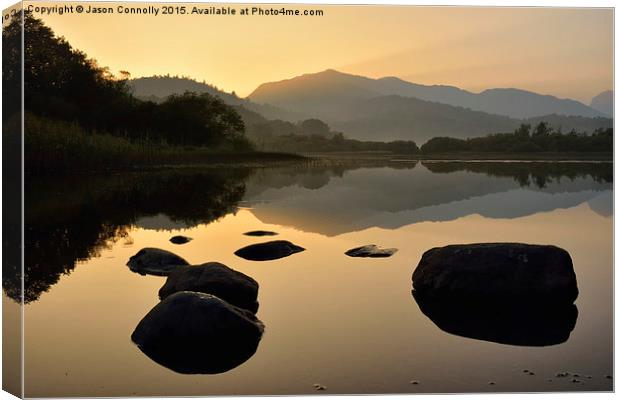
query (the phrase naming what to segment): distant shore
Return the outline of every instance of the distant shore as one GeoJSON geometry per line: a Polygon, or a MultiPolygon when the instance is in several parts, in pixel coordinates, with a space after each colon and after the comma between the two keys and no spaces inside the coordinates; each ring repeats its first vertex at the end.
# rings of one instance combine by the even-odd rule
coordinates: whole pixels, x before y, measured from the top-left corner
{"type": "Polygon", "coordinates": [[[613,153],[609,152],[541,152],[523,153],[501,152],[463,152],[441,153],[423,154],[425,153],[413,154],[404,154],[385,152],[334,152],[332,153],[306,153],[302,155],[309,158],[328,159],[328,160],[337,159],[383,159],[393,161],[502,161],[560,161],[599,162],[603,161],[608,162],[613,162],[613,153]]]}

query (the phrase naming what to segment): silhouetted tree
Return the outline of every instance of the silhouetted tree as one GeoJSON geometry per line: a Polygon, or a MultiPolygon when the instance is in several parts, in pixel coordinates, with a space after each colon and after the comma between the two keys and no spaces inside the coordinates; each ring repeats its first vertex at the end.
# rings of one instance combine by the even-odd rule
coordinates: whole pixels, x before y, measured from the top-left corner
{"type": "MultiPolygon", "coordinates": [[[[121,70],[121,79],[116,79],[106,67],[100,67],[95,60],[90,59],[82,52],[72,48],[66,40],[55,36],[52,30],[28,12],[24,13],[24,72],[25,110],[33,114],[52,119],[78,122],[86,131],[93,130],[103,131],[135,140],[156,139],[170,143],[211,146],[226,143],[248,149],[250,144],[244,137],[245,126],[235,110],[218,99],[208,94],[199,95],[191,93],[170,97],[161,104],[136,99],[132,96],[127,83],[129,72],[121,70]]],[[[21,61],[21,18],[15,18],[3,29],[3,94],[7,95],[4,108],[5,118],[19,111],[19,99],[14,99],[15,93],[20,93],[21,61]]]]}

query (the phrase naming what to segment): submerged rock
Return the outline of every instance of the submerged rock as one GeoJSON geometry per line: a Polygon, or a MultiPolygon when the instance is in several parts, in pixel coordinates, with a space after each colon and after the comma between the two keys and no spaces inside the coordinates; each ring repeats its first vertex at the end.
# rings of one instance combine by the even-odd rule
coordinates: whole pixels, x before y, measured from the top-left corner
{"type": "Polygon", "coordinates": [[[362,257],[381,258],[390,257],[399,250],[395,248],[390,248],[384,249],[372,244],[369,245],[367,245],[351,249],[345,252],[345,254],[351,257],[362,257]]]}
{"type": "Polygon", "coordinates": [[[270,231],[258,230],[253,231],[245,232],[244,235],[251,236],[255,236],[259,237],[266,236],[273,236],[278,235],[278,233],[270,231]]]}
{"type": "Polygon", "coordinates": [[[144,248],[130,258],[127,264],[131,271],[144,275],[149,274],[149,275],[166,276],[176,269],[180,266],[189,265],[188,262],[179,256],[171,252],[165,250],[154,248],[144,248]]]}
{"type": "Polygon", "coordinates": [[[454,245],[431,249],[424,253],[412,276],[413,288],[418,293],[444,300],[451,299],[455,301],[475,301],[507,302],[571,304],[578,296],[577,282],[570,255],[564,250],[555,246],[512,243],[482,243],[484,244],[454,245]]]}
{"type": "Polygon", "coordinates": [[[254,261],[264,261],[277,259],[289,256],[296,253],[304,251],[305,249],[288,241],[282,240],[277,240],[268,242],[250,245],[236,251],[234,254],[242,258],[254,261]]]}
{"type": "Polygon", "coordinates": [[[187,291],[173,294],[158,304],[141,320],[131,336],[132,341],[150,358],[156,362],[176,372],[188,374],[215,374],[227,371],[238,366],[250,358],[256,351],[265,327],[251,312],[231,305],[215,296],[208,294],[187,291]]]}
{"type": "Polygon", "coordinates": [[[254,313],[258,310],[257,298],[259,285],[254,279],[240,272],[234,270],[221,263],[215,262],[210,262],[196,266],[189,266],[178,268],[169,275],[164,285],[159,291],[159,296],[162,300],[177,292],[184,291],[191,291],[211,294],[235,306],[246,309],[254,313]]]}
{"type": "Polygon", "coordinates": [[[174,244],[184,244],[189,242],[194,239],[192,238],[181,235],[176,235],[178,236],[174,236],[169,240],[174,244]]]}
{"type": "MultiPolygon", "coordinates": [[[[547,346],[563,343],[567,341],[576,324],[578,313],[577,307],[573,304],[555,305],[545,305],[525,304],[518,302],[513,304],[505,303],[459,301],[445,300],[412,291],[413,296],[421,311],[425,315],[440,329],[448,333],[463,337],[503,344],[522,346],[547,346]]],[[[534,375],[534,372],[528,370],[527,375],[534,375]]],[[[569,375],[558,374],[557,377],[569,375]]]]}

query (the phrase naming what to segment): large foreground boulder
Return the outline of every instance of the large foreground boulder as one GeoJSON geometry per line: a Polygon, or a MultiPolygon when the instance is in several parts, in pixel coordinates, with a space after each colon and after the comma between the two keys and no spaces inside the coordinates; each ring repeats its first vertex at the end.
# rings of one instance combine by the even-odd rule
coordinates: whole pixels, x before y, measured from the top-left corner
{"type": "Polygon", "coordinates": [[[345,252],[346,255],[352,257],[375,258],[385,258],[391,256],[399,250],[395,248],[381,248],[373,244],[369,244],[371,245],[367,245],[351,249],[345,252]]]}
{"type": "Polygon", "coordinates": [[[177,292],[184,291],[191,291],[211,294],[233,305],[256,313],[258,309],[257,297],[259,285],[254,279],[240,272],[234,270],[221,263],[215,262],[209,262],[201,265],[181,267],[170,273],[164,285],[159,291],[159,296],[162,300],[177,292]]]}
{"type": "Polygon", "coordinates": [[[224,372],[236,367],[250,358],[256,351],[264,330],[264,325],[249,311],[235,307],[212,295],[194,292],[178,292],[168,297],[153,308],[138,324],[131,336],[132,341],[149,357],[158,363],[179,373],[194,374],[215,374],[224,372]]]}
{"type": "Polygon", "coordinates": [[[570,255],[564,250],[555,246],[512,243],[485,243],[481,244],[453,245],[431,249],[424,253],[412,277],[414,291],[423,296],[456,303],[460,301],[503,302],[512,304],[516,302],[538,304],[571,304],[578,296],[577,282],[570,255]]]}
{"type": "Polygon", "coordinates": [[[296,253],[304,251],[305,249],[290,242],[285,240],[277,240],[268,242],[250,245],[236,251],[234,254],[242,258],[254,261],[264,261],[277,259],[289,256],[296,253]]]}
{"type": "Polygon", "coordinates": [[[553,305],[539,304],[503,303],[459,301],[459,302],[428,297],[414,291],[413,296],[421,311],[425,315],[439,328],[445,332],[463,337],[511,345],[524,346],[548,346],[563,343],[567,341],[576,324],[578,313],[577,307],[573,304],[553,305]]]}
{"type": "Polygon", "coordinates": [[[143,275],[150,274],[148,275],[167,276],[174,270],[180,266],[189,265],[188,262],[179,256],[171,252],[165,250],[154,248],[144,248],[129,259],[127,266],[129,266],[130,270],[143,275]]]}

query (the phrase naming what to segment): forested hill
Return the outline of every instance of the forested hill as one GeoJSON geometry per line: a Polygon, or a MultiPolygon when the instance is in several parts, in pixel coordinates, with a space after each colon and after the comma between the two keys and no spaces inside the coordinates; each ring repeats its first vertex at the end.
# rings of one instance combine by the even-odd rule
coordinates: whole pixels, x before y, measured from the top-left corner
{"type": "Polygon", "coordinates": [[[200,82],[189,77],[164,75],[155,75],[155,76],[135,78],[128,81],[128,85],[135,96],[141,99],[160,103],[167,97],[173,94],[181,94],[185,92],[206,93],[218,97],[228,105],[238,106],[242,105],[249,110],[260,113],[264,117],[268,119],[279,119],[294,122],[304,119],[305,115],[277,107],[266,104],[257,104],[247,99],[238,97],[234,91],[229,93],[219,88],[204,81],[200,82]]]}

